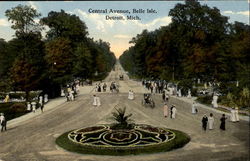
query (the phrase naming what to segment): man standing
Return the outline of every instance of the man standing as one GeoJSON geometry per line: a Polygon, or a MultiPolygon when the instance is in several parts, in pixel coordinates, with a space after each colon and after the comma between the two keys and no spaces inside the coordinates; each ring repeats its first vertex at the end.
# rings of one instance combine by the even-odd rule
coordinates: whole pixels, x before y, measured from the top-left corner
{"type": "Polygon", "coordinates": [[[202,127],[204,131],[206,131],[208,119],[206,115],[207,114],[205,114],[202,119],[202,127]]]}

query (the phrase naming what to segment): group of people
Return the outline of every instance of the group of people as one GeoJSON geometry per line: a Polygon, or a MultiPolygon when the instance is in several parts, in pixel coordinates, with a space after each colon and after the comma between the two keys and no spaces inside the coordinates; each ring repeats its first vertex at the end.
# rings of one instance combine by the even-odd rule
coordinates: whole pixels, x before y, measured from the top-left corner
{"type": "Polygon", "coordinates": [[[79,83],[73,82],[72,84],[68,84],[67,87],[61,90],[61,96],[65,96],[67,101],[74,101],[77,94],[78,92],[79,94],[80,88],[79,83]]]}
{"type": "Polygon", "coordinates": [[[111,92],[117,92],[118,94],[119,90],[119,87],[117,83],[115,82],[111,82],[110,89],[111,92]]]}
{"type": "Polygon", "coordinates": [[[163,81],[161,80],[155,80],[157,81],[149,80],[142,80],[142,85],[146,88],[152,92],[150,93],[162,93],[164,89],[165,88],[167,87],[167,83],[164,79],[163,81]]]}
{"type": "MultiPolygon", "coordinates": [[[[202,122],[202,128],[205,132],[207,130],[207,126],[208,124],[208,129],[210,130],[214,129],[214,122],[215,120],[212,113],[211,112],[208,118],[205,113],[205,115],[204,115],[201,122],[202,122]]],[[[225,114],[222,114],[222,117],[220,119],[221,123],[220,124],[220,129],[222,130],[226,130],[226,122],[227,116],[226,118],[225,114]]]]}
{"type": "Polygon", "coordinates": [[[191,98],[191,90],[189,89],[186,94],[183,95],[182,92],[183,92],[182,88],[177,88],[177,86],[175,84],[169,83],[165,80],[142,80],[142,85],[146,88],[152,92],[150,93],[157,93],[162,94],[163,97],[165,95],[163,94],[175,95],[179,97],[181,97],[185,95],[186,97],[191,98]]]}
{"type": "Polygon", "coordinates": [[[101,91],[106,92],[107,86],[107,84],[106,83],[100,84],[102,83],[98,83],[97,85],[96,83],[95,92],[103,92],[101,91]]]}
{"type": "Polygon", "coordinates": [[[2,133],[5,129],[6,132],[7,128],[7,121],[3,113],[1,113],[0,116],[0,123],[1,131],[2,133]]]}
{"type": "Polygon", "coordinates": [[[165,118],[168,117],[169,113],[170,113],[170,118],[175,119],[176,118],[177,110],[175,106],[176,105],[171,105],[170,110],[167,104],[167,102],[165,102],[163,107],[164,115],[165,118]]]}

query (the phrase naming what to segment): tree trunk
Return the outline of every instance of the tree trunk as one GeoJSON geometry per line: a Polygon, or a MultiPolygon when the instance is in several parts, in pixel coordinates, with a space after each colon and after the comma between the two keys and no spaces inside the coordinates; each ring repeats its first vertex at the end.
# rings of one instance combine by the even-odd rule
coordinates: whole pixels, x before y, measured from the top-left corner
{"type": "Polygon", "coordinates": [[[25,98],[28,103],[29,100],[29,91],[25,91],[25,98]]]}

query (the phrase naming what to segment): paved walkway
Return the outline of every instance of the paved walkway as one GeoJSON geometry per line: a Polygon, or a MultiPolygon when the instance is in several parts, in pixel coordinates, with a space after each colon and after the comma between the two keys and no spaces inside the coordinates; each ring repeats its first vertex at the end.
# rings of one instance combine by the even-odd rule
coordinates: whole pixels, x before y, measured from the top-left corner
{"type": "MultiPolygon", "coordinates": [[[[16,125],[20,125],[26,121],[42,114],[43,114],[40,108],[39,108],[35,111],[37,112],[31,112],[17,118],[13,119],[9,121],[8,122],[8,128],[12,128],[16,126],[16,125]]],[[[48,111],[50,111],[56,108],[60,108],[64,103],[68,103],[67,102],[65,97],[58,97],[60,98],[50,99],[49,102],[44,105],[44,109],[43,110],[45,114],[48,111]]],[[[94,86],[81,86],[80,89],[80,93],[79,91],[78,96],[80,96],[84,94],[88,94],[92,91],[93,91],[94,86]]]]}

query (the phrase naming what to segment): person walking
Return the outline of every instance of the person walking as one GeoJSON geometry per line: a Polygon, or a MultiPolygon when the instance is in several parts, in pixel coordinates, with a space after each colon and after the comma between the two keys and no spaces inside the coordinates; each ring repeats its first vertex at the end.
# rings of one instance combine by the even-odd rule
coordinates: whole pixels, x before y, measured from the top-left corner
{"type": "Polygon", "coordinates": [[[239,122],[239,116],[238,107],[236,107],[235,110],[235,116],[236,122],[239,122]]]}
{"type": "Polygon", "coordinates": [[[192,107],[192,114],[196,114],[196,107],[194,106],[196,106],[195,102],[193,102],[192,107]]]}
{"type": "Polygon", "coordinates": [[[102,105],[101,104],[100,97],[98,96],[96,96],[96,102],[98,107],[102,105]]]}
{"type": "Polygon", "coordinates": [[[3,113],[1,113],[0,120],[1,127],[1,131],[2,133],[5,129],[6,132],[7,128],[7,122],[6,118],[5,118],[3,113]]]}
{"type": "Polygon", "coordinates": [[[162,99],[164,103],[165,101],[165,92],[162,93],[162,99]]]}
{"type": "Polygon", "coordinates": [[[93,95],[93,106],[97,106],[97,96],[95,95],[93,95]]]}
{"type": "Polygon", "coordinates": [[[211,112],[210,115],[208,118],[208,124],[209,130],[212,130],[213,129],[214,119],[213,114],[211,112]]]}
{"type": "Polygon", "coordinates": [[[173,106],[175,105],[172,105],[170,109],[170,118],[172,118],[173,110],[173,106]]]}
{"type": "Polygon", "coordinates": [[[230,113],[231,111],[230,120],[232,122],[236,122],[236,110],[233,108],[231,108],[231,109],[230,113]]]}
{"type": "Polygon", "coordinates": [[[222,130],[226,130],[225,126],[225,122],[227,118],[226,119],[225,114],[222,114],[222,116],[220,120],[221,121],[220,128],[222,130]]]}
{"type": "Polygon", "coordinates": [[[207,128],[207,126],[208,119],[206,115],[206,114],[205,114],[202,119],[202,127],[205,132],[207,128]]]}
{"type": "Polygon", "coordinates": [[[172,118],[175,119],[176,117],[177,110],[175,106],[176,105],[173,105],[172,112],[172,118]]]}
{"type": "Polygon", "coordinates": [[[167,117],[168,115],[168,107],[166,102],[165,102],[163,107],[164,117],[167,117]]]}

